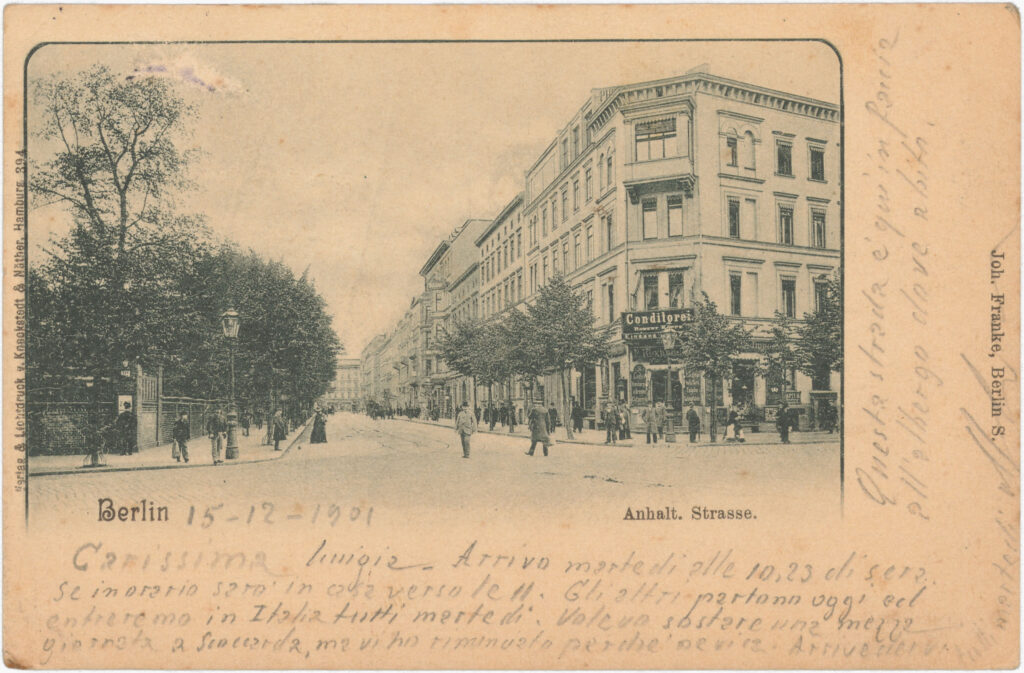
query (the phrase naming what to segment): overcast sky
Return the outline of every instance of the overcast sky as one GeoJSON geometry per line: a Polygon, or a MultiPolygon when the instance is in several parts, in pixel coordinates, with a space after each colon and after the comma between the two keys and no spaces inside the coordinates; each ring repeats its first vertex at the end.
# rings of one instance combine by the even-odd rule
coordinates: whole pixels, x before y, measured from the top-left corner
{"type": "MultiPolygon", "coordinates": [[[[819,43],[683,42],[675,43],[385,44],[307,44],[46,46],[30,60],[29,80],[53,72],[72,73],[99,62],[124,73],[149,65],[166,65],[200,113],[193,136],[181,141],[203,151],[191,174],[199,189],[182,200],[185,208],[205,214],[213,231],[302,272],[306,267],[324,297],[348,356],[357,356],[373,335],[389,330],[423,286],[418,271],[441,239],[467,218],[492,218],[522,188],[523,173],[595,88],[674,76],[706,62],[711,73],[832,102],[839,102],[838,62],[830,49],[819,43]]],[[[67,227],[67,217],[55,206],[30,213],[30,240],[33,249],[67,227]]]]}

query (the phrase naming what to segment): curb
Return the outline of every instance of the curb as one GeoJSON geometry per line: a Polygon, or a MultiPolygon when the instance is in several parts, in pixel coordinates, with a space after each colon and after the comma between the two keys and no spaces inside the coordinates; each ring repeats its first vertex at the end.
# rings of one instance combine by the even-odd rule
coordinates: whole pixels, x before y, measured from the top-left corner
{"type": "MultiPolygon", "coordinates": [[[[218,466],[204,463],[182,464],[175,463],[166,465],[131,466],[119,467],[101,467],[88,469],[76,468],[69,470],[55,470],[39,472],[27,472],[28,478],[61,475],[74,475],[137,471],[141,471],[214,467],[218,466]]],[[[285,457],[306,433],[310,426],[313,417],[309,417],[296,436],[282,452],[278,455],[258,459],[239,462],[223,462],[220,466],[236,466],[248,464],[255,464],[279,460],[285,457]]]]}
{"type": "MultiPolygon", "coordinates": [[[[689,444],[689,442],[677,442],[673,443],[661,442],[660,444],[674,447],[722,447],[743,446],[747,447],[754,446],[787,446],[781,442],[754,442],[749,439],[744,442],[728,442],[724,440],[717,442],[701,442],[697,444],[689,444]]],[[[598,447],[610,446],[632,448],[647,445],[644,442],[633,443],[633,440],[620,440],[615,444],[597,443],[574,439],[557,438],[552,437],[553,443],[560,444],[574,444],[598,447]]],[[[431,425],[454,430],[454,427],[438,422],[419,419],[398,418],[394,420],[431,425]]],[[[486,430],[479,430],[475,432],[501,436],[529,439],[529,435],[522,435],[486,430]]],[[[788,445],[811,444],[821,444],[821,441],[808,440],[804,441],[791,441],[788,445]]],[[[835,442],[839,444],[839,438],[837,434],[835,442]]]]}

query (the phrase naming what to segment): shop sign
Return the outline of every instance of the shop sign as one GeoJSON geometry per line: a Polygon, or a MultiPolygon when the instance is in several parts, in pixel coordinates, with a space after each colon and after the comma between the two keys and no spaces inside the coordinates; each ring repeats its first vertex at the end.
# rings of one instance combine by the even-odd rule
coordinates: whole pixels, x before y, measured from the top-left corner
{"type": "Polygon", "coordinates": [[[632,405],[639,406],[646,404],[648,396],[646,374],[644,366],[639,364],[634,366],[631,373],[630,382],[632,393],[632,405]]]}
{"type": "Polygon", "coordinates": [[[623,339],[630,342],[639,341],[658,340],[665,327],[671,327],[680,325],[693,320],[693,309],[665,309],[663,310],[622,312],[621,317],[623,339]]]}
{"type": "Polygon", "coordinates": [[[694,405],[700,405],[701,401],[701,376],[696,373],[683,375],[683,401],[685,406],[694,405]]]}
{"type": "MultiPolygon", "coordinates": [[[[661,345],[646,345],[642,346],[630,345],[630,351],[632,359],[636,361],[657,364],[666,364],[666,351],[661,345]]],[[[668,351],[668,356],[670,356],[674,365],[676,365],[682,362],[683,353],[682,349],[675,348],[668,351]]]]}

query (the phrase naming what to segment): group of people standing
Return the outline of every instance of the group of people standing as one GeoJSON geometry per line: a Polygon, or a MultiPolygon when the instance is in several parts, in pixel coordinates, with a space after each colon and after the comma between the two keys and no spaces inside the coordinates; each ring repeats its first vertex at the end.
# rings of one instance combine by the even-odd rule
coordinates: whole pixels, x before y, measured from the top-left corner
{"type": "MultiPolygon", "coordinates": [[[[212,464],[218,465],[224,462],[221,456],[226,444],[228,425],[227,416],[224,407],[216,407],[207,416],[205,424],[205,433],[210,440],[212,464]]],[[[188,442],[191,438],[191,425],[187,411],[181,411],[172,429],[172,457],[178,462],[189,462],[188,442]]],[[[279,408],[270,420],[271,432],[275,451],[280,451],[280,442],[287,438],[288,426],[279,408]]],[[[247,437],[252,416],[244,411],[239,417],[239,426],[247,437]]],[[[261,431],[263,423],[261,415],[257,414],[257,428],[261,431]]]]}
{"type": "MultiPolygon", "coordinates": [[[[499,403],[497,406],[490,402],[481,412],[480,407],[476,407],[473,413],[477,422],[482,421],[488,425],[492,432],[497,424],[507,427],[509,432],[514,432],[517,422],[517,410],[510,400],[503,404],[499,403]]],[[[469,406],[467,401],[463,406],[469,406]]]]}
{"type": "MultiPolygon", "coordinates": [[[[623,402],[616,403],[608,402],[602,415],[602,421],[606,430],[606,439],[605,444],[615,445],[617,440],[631,439],[631,430],[629,410],[628,406],[623,402]]],[[[582,422],[580,422],[579,429],[582,430],[582,422]]]]}

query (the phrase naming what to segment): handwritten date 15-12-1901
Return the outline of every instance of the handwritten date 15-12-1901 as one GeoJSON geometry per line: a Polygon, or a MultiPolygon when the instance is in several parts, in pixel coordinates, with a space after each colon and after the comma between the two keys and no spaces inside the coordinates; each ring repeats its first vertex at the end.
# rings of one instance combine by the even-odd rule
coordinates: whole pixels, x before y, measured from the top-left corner
{"type": "Polygon", "coordinates": [[[336,504],[317,504],[310,507],[297,502],[285,508],[279,508],[276,503],[264,501],[247,507],[221,504],[202,506],[190,505],[186,521],[187,525],[208,528],[215,524],[248,525],[262,525],[284,523],[307,523],[311,525],[325,525],[333,527],[341,523],[362,523],[369,527],[374,512],[373,507],[343,506],[336,504]]]}

